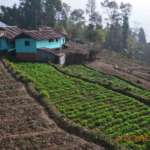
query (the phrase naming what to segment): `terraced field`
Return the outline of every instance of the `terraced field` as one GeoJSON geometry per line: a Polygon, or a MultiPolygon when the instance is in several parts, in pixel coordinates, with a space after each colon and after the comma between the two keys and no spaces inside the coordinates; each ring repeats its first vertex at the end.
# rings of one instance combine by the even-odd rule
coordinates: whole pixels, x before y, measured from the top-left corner
{"type": "Polygon", "coordinates": [[[51,150],[65,150],[69,149],[78,150],[104,150],[104,148],[91,143],[87,142],[80,138],[69,134],[58,127],[52,119],[48,118],[47,114],[44,110],[34,99],[29,96],[24,87],[21,83],[14,80],[6,71],[0,62],[0,149],[3,150],[51,150]]]}
{"type": "Polygon", "coordinates": [[[24,74],[32,79],[38,90],[46,92],[48,96],[50,101],[54,103],[61,113],[62,113],[67,117],[72,120],[77,124],[90,129],[90,130],[97,131],[97,133],[101,131],[111,138],[115,141],[123,145],[129,149],[134,150],[150,150],[150,108],[137,100],[133,98],[114,92],[103,87],[99,85],[93,84],[80,80],[66,76],[55,70],[53,67],[46,64],[34,63],[36,64],[28,63],[14,63],[16,69],[20,71],[24,74]]]}
{"type": "Polygon", "coordinates": [[[106,74],[102,72],[91,69],[82,65],[76,65],[67,67],[62,67],[60,68],[67,72],[73,74],[79,75],[95,81],[99,81],[103,83],[107,83],[111,85],[109,86],[121,88],[126,88],[128,91],[133,92],[133,93],[148,99],[150,99],[150,91],[136,86],[131,84],[128,82],[119,78],[115,77],[116,76],[106,74]]]}

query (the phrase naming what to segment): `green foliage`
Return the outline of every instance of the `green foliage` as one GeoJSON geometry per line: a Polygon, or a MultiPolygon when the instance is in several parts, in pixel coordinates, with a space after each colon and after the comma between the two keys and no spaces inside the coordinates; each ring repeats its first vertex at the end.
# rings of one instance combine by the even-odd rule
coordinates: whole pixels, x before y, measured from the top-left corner
{"type": "Polygon", "coordinates": [[[145,145],[146,149],[149,149],[150,147],[150,141],[149,139],[146,143],[146,147],[145,145]]]}
{"type": "Polygon", "coordinates": [[[1,9],[1,17],[0,19],[10,25],[17,25],[21,27],[30,28],[35,28],[39,26],[40,25],[47,25],[54,26],[56,22],[56,13],[60,11],[61,9],[61,1],[59,0],[24,0],[20,0],[20,4],[18,7],[15,5],[14,4],[13,8],[2,6],[1,9]]]}
{"type": "MultiPolygon", "coordinates": [[[[42,91],[42,95],[49,95],[49,99],[58,109],[62,113],[67,117],[72,120],[77,124],[88,128],[94,131],[101,131],[113,139],[118,139],[116,138],[121,137],[120,143],[128,148],[146,150],[146,142],[144,141],[138,143],[130,140],[126,141],[123,140],[126,135],[130,136],[143,134],[144,135],[150,136],[150,116],[149,118],[150,109],[149,107],[139,102],[135,99],[112,91],[102,87],[98,85],[88,83],[81,80],[75,79],[64,75],[54,69],[53,67],[46,64],[34,63],[36,64],[28,63],[15,63],[16,68],[29,76],[34,79],[35,86],[42,91]]],[[[80,71],[84,71],[85,70],[80,68],[80,71]]],[[[98,73],[97,77],[100,75],[98,73]]]]}
{"type": "Polygon", "coordinates": [[[146,44],[147,40],[146,42],[146,37],[145,32],[143,28],[140,28],[139,30],[138,39],[141,44],[146,44]]]}
{"type": "Polygon", "coordinates": [[[123,49],[127,49],[128,48],[128,44],[129,28],[130,30],[129,23],[129,17],[131,10],[131,5],[128,3],[124,3],[118,4],[116,1],[112,0],[104,0],[101,4],[105,9],[107,13],[108,17],[107,21],[108,19],[107,25],[108,33],[106,42],[105,47],[110,49],[113,50],[121,52],[123,49]],[[114,37],[115,34],[115,39],[114,37]]]}
{"type": "Polygon", "coordinates": [[[109,84],[110,86],[115,88],[115,87],[123,89],[131,92],[137,95],[142,96],[148,99],[150,99],[150,91],[148,90],[143,89],[133,85],[112,75],[109,75],[102,72],[98,71],[95,70],[95,71],[81,65],[74,65],[72,66],[60,68],[72,74],[80,75],[81,77],[85,77],[92,80],[97,81],[99,81],[103,83],[109,84]]]}
{"type": "Polygon", "coordinates": [[[93,19],[95,15],[94,15],[96,11],[96,0],[87,0],[86,11],[86,12],[88,15],[89,19],[89,23],[90,25],[94,25],[93,19]]]}
{"type": "Polygon", "coordinates": [[[85,20],[84,15],[84,11],[81,9],[75,9],[71,14],[71,21],[76,24],[80,25],[81,24],[82,25],[83,24],[85,20]]]}
{"type": "Polygon", "coordinates": [[[40,92],[40,96],[45,98],[49,98],[49,95],[47,91],[43,90],[41,91],[40,92]]]}
{"type": "Polygon", "coordinates": [[[104,42],[105,44],[107,34],[106,30],[102,29],[97,29],[96,32],[96,41],[103,44],[104,42]]]}

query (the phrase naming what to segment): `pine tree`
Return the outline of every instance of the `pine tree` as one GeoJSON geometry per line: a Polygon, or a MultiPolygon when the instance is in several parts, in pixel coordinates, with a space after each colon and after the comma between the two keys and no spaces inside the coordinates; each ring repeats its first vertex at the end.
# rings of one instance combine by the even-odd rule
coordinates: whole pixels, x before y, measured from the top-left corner
{"type": "Polygon", "coordinates": [[[141,44],[146,44],[147,41],[146,40],[145,32],[143,28],[140,28],[139,30],[138,39],[141,44]]]}

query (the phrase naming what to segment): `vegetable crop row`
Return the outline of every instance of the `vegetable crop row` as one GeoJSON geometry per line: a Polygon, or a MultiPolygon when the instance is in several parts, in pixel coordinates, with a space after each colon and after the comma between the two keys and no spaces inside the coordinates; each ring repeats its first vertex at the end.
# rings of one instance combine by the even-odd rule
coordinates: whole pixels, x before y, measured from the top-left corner
{"type": "Polygon", "coordinates": [[[113,89],[117,91],[118,89],[118,92],[122,92],[130,95],[131,96],[135,97],[140,100],[149,105],[150,103],[150,91],[135,85],[131,84],[130,83],[126,81],[116,77],[116,76],[106,74],[102,72],[88,68],[84,66],[80,65],[74,65],[72,66],[65,67],[57,66],[58,70],[59,69],[66,72],[66,73],[71,74],[75,76],[75,75],[80,78],[81,77],[86,79],[86,78],[92,81],[94,81],[98,83],[100,83],[105,86],[105,85],[109,88],[113,90],[113,89]],[[119,90],[120,88],[120,91],[119,90]]]}
{"type": "MultiPolygon", "coordinates": [[[[29,76],[39,90],[46,94],[50,101],[54,103],[60,112],[64,114],[67,117],[72,120],[77,124],[90,129],[98,132],[101,131],[115,140],[119,137],[123,137],[128,135],[131,136],[136,136],[145,135],[150,136],[150,108],[142,103],[135,99],[107,89],[102,86],[94,84],[91,84],[87,82],[66,76],[55,70],[53,67],[46,64],[36,63],[14,63],[15,68],[27,76],[29,76]]],[[[149,141],[145,141],[137,142],[129,140],[129,141],[120,140],[119,143],[125,145],[128,149],[141,150],[148,150],[149,146],[149,141]]]]}

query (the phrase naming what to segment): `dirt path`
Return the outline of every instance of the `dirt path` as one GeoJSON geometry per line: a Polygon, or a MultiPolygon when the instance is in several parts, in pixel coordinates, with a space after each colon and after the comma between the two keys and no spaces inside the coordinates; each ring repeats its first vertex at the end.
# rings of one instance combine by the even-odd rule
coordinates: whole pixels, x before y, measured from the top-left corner
{"type": "Polygon", "coordinates": [[[147,79],[146,76],[142,77],[143,73],[142,74],[142,69],[138,70],[138,72],[133,71],[137,69],[135,68],[130,71],[129,72],[126,68],[125,70],[122,66],[121,68],[117,66],[115,66],[111,64],[106,63],[99,60],[98,60],[96,61],[95,61],[91,63],[87,64],[90,67],[95,69],[100,70],[106,73],[114,75],[117,75],[125,79],[137,84],[141,85],[146,88],[149,89],[150,89],[150,75],[148,75],[147,79]]]}
{"type": "Polygon", "coordinates": [[[58,127],[53,120],[49,118],[43,108],[32,98],[29,95],[22,84],[14,80],[8,72],[4,68],[0,61],[0,149],[3,150],[104,150],[104,148],[94,144],[86,141],[78,137],[69,134],[58,127]]]}

